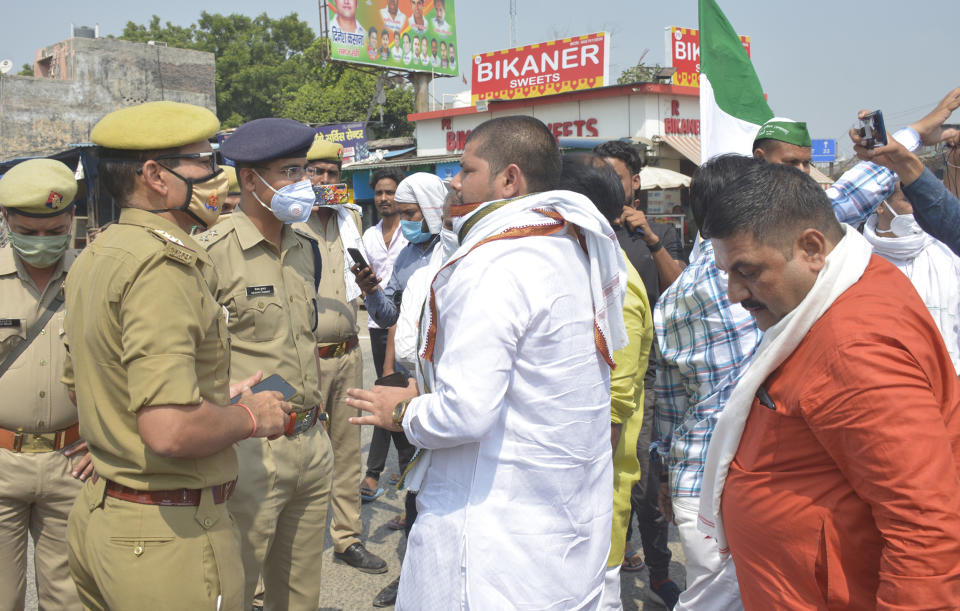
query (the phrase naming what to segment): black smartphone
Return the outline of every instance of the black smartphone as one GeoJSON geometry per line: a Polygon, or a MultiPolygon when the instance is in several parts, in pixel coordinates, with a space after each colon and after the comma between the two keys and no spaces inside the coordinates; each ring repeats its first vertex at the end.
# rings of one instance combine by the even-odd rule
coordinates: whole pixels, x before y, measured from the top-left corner
{"type": "Polygon", "coordinates": [[[359,249],[355,248],[346,248],[347,251],[353,260],[355,264],[358,264],[362,267],[369,267],[368,263],[366,262],[359,249]]]}
{"type": "Polygon", "coordinates": [[[406,375],[400,372],[396,372],[377,379],[373,384],[377,385],[395,387],[407,387],[408,383],[408,379],[406,375]]]}
{"type": "MultiPolygon", "coordinates": [[[[283,378],[278,374],[273,374],[251,387],[251,393],[256,393],[264,391],[276,391],[281,393],[285,401],[290,399],[296,394],[296,390],[283,378]]],[[[240,399],[241,395],[232,396],[230,403],[235,405],[240,399]]]]}
{"type": "Polygon", "coordinates": [[[871,149],[880,146],[885,146],[888,142],[882,112],[877,110],[860,119],[860,123],[859,134],[865,147],[871,149]]]}

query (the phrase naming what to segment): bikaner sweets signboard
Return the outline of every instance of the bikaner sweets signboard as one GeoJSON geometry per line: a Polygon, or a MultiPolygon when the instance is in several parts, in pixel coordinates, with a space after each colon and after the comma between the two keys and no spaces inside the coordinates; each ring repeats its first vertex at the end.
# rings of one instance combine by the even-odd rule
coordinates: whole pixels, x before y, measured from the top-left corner
{"type": "Polygon", "coordinates": [[[458,64],[454,0],[327,0],[327,37],[331,40],[331,59],[415,72],[426,72],[448,75],[459,75],[458,64]]]}
{"type": "MultiPolygon", "coordinates": [[[[671,81],[673,85],[695,87],[699,87],[700,59],[699,30],[695,29],[671,26],[666,28],[666,55],[668,65],[676,68],[671,81]]],[[[751,51],[750,36],[739,36],[749,58],[751,51]]]]}
{"type": "Polygon", "coordinates": [[[601,87],[609,83],[609,33],[602,32],[486,53],[473,56],[472,79],[472,101],[474,105],[480,100],[516,100],[543,96],[578,90],[601,87]]]}

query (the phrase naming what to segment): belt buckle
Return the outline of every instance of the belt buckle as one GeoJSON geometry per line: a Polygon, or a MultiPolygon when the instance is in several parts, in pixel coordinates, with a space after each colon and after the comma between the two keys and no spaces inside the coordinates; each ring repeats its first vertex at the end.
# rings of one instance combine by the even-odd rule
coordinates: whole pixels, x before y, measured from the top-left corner
{"type": "Polygon", "coordinates": [[[347,342],[342,342],[337,344],[333,352],[333,357],[337,358],[343,356],[346,352],[346,348],[347,342]]]}
{"type": "Polygon", "coordinates": [[[23,432],[18,431],[14,435],[12,447],[13,451],[18,453],[22,451],[23,436],[24,436],[23,432]]]}

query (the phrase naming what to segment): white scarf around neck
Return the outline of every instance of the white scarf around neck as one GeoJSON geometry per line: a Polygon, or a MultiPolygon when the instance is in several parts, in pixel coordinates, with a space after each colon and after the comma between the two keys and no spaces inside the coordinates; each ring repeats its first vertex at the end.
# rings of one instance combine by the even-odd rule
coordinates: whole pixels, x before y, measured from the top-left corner
{"type": "Polygon", "coordinates": [[[755,396],[763,383],[795,350],[812,327],[838,298],[861,278],[870,260],[872,248],[865,238],[849,225],[842,225],[846,234],[829,254],[811,290],[796,308],[767,330],[752,361],[740,379],[719,416],[708,450],[702,482],[698,526],[701,531],[716,538],[721,553],[729,553],[721,512],[722,494],[730,465],[736,454],[755,396]]]}

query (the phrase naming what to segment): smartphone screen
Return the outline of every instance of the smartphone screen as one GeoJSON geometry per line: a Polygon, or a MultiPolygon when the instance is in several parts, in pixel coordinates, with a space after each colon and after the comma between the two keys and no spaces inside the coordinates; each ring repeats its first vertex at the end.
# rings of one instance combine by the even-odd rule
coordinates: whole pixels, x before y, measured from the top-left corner
{"type": "MultiPolygon", "coordinates": [[[[284,400],[288,400],[296,394],[296,390],[283,378],[278,374],[274,374],[258,382],[251,388],[251,392],[255,394],[264,391],[275,391],[280,392],[283,396],[284,400]]],[[[239,400],[241,395],[232,396],[230,403],[235,405],[239,400]]]]}

